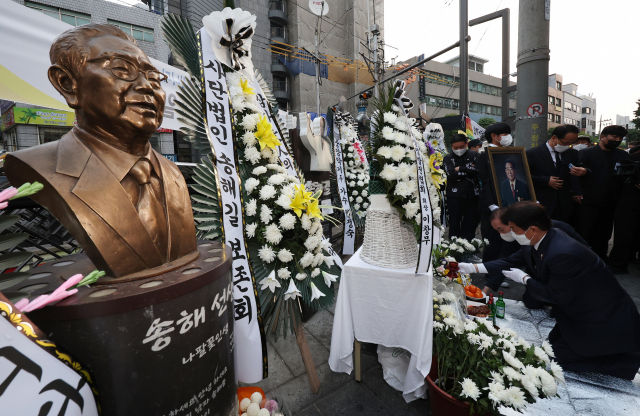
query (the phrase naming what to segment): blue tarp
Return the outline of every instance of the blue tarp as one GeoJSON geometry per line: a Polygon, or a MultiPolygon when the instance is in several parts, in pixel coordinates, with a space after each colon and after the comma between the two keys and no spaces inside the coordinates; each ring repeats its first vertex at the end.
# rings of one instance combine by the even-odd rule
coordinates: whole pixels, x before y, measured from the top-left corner
{"type": "MultiPolygon", "coordinates": [[[[295,76],[301,73],[312,76],[316,76],[316,68],[315,63],[305,60],[297,58],[293,58],[292,60],[288,60],[281,56],[277,56],[278,60],[288,68],[292,76],[295,76]]],[[[328,78],[328,65],[322,64],[320,66],[320,76],[323,78],[328,78]]]]}

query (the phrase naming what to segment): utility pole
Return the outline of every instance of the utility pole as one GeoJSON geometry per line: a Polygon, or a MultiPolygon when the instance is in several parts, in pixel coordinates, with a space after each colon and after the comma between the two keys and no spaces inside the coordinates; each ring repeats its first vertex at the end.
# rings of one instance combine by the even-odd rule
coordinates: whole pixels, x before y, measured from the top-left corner
{"type": "Polygon", "coordinates": [[[518,53],[517,70],[518,74],[517,93],[517,110],[515,122],[516,138],[516,145],[523,146],[528,149],[543,144],[546,140],[548,105],[549,40],[550,0],[519,0],[518,42],[518,53]]]}
{"type": "Polygon", "coordinates": [[[604,122],[605,126],[609,124],[606,124],[612,121],[611,119],[602,120],[602,114],[600,117],[599,125],[599,129],[598,138],[600,135],[602,130],[602,126],[604,122]]]}
{"type": "MultiPolygon", "coordinates": [[[[316,74],[317,94],[316,99],[317,113],[317,117],[320,117],[321,112],[320,103],[320,88],[321,84],[320,67],[319,44],[319,33],[320,23],[322,16],[318,16],[317,21],[315,33],[315,42],[316,64],[316,74]]],[[[321,7],[324,8],[324,2],[323,0],[321,7]]]]}
{"type": "Polygon", "coordinates": [[[468,115],[469,105],[469,76],[468,72],[469,66],[468,45],[466,41],[465,41],[468,35],[468,0],[460,0],[460,46],[459,53],[460,75],[460,95],[459,99],[460,111],[460,115],[468,115]]]}
{"type": "MultiPolygon", "coordinates": [[[[373,61],[374,75],[375,73],[374,80],[376,83],[374,90],[374,97],[379,99],[379,93],[377,80],[378,80],[380,76],[378,54],[378,37],[380,33],[378,25],[374,23],[371,28],[371,32],[373,36],[373,61]]],[[[375,7],[374,9],[374,21],[375,23],[375,7]]]]}

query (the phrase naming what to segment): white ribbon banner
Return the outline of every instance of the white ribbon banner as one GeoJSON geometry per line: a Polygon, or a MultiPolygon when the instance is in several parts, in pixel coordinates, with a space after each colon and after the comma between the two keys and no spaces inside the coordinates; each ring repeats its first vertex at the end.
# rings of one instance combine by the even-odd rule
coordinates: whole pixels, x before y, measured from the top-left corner
{"type": "Polygon", "coordinates": [[[257,79],[254,79],[253,83],[253,87],[256,93],[258,103],[263,110],[264,114],[272,125],[273,133],[282,144],[277,146],[278,156],[281,163],[287,170],[289,175],[299,178],[289,150],[286,145],[284,138],[280,131],[279,126],[259,83],[257,79]]]}
{"type": "MultiPolygon", "coordinates": [[[[421,151],[416,138],[413,133],[410,127],[409,132],[413,141],[416,158],[417,174],[419,195],[421,210],[421,236],[419,244],[419,255],[416,269],[416,273],[427,273],[431,265],[431,260],[433,240],[433,212],[427,185],[424,164],[421,151]]],[[[408,98],[404,97],[404,81],[396,83],[396,97],[395,102],[402,110],[407,117],[409,113],[407,109],[412,107],[412,103],[408,98]]]]}
{"type": "Polygon", "coordinates": [[[203,81],[206,101],[205,106],[209,140],[216,156],[216,168],[219,181],[218,187],[223,213],[223,226],[225,241],[232,249],[233,257],[232,270],[234,286],[234,301],[235,337],[234,341],[236,378],[240,381],[247,383],[254,383],[262,380],[266,372],[266,359],[263,355],[266,349],[266,344],[259,314],[254,280],[248,258],[248,252],[244,238],[243,205],[240,181],[236,164],[237,157],[234,144],[227,84],[222,67],[211,48],[211,39],[203,27],[200,32],[201,38],[203,81]]]}
{"type": "Polygon", "coordinates": [[[344,170],[344,164],[342,150],[340,141],[339,116],[338,118],[334,112],[333,124],[334,138],[334,143],[336,178],[345,218],[344,229],[343,255],[354,254],[355,242],[355,224],[353,220],[350,205],[344,170]]]}

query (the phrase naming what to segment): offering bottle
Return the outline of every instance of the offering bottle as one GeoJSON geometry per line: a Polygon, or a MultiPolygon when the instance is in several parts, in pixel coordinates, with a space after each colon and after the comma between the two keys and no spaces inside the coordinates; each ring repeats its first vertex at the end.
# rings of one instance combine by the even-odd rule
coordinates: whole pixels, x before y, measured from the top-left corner
{"type": "Polygon", "coordinates": [[[499,298],[496,302],[496,314],[497,318],[504,319],[505,317],[505,307],[506,307],[505,303],[503,299],[503,293],[501,290],[499,293],[499,298]]]}
{"type": "Polygon", "coordinates": [[[493,302],[493,296],[491,293],[489,299],[487,302],[487,306],[489,310],[489,314],[486,318],[487,320],[491,320],[494,319],[494,315],[495,309],[493,302]]]}

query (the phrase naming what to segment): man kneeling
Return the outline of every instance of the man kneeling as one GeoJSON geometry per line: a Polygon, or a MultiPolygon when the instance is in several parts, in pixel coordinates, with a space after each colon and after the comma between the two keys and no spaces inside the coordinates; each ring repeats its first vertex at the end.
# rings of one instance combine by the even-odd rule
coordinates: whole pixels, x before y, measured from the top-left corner
{"type": "Polygon", "coordinates": [[[562,231],[553,227],[550,219],[541,205],[528,203],[515,203],[506,210],[503,218],[509,224],[516,240],[523,245],[521,250],[509,257],[483,264],[489,272],[497,273],[501,271],[512,280],[526,285],[528,293],[537,300],[553,305],[556,324],[549,336],[558,363],[566,370],[580,372],[597,372],[632,380],[640,367],[640,315],[633,301],[601,259],[589,248],[568,236],[562,231]],[[525,267],[531,271],[531,275],[517,269],[525,267]]]}

